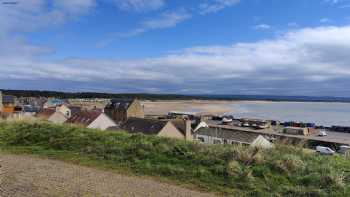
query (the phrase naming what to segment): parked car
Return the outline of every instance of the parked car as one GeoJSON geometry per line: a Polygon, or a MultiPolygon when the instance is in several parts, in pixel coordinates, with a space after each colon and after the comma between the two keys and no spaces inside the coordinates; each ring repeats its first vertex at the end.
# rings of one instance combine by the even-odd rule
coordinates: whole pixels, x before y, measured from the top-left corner
{"type": "Polygon", "coordinates": [[[325,130],[320,130],[318,136],[323,137],[327,136],[327,134],[325,130]]]}
{"type": "Polygon", "coordinates": [[[316,148],[316,152],[321,153],[319,154],[332,155],[336,152],[335,151],[328,147],[321,146],[317,146],[316,148]]]}
{"type": "Polygon", "coordinates": [[[228,117],[224,117],[222,120],[222,123],[225,124],[232,123],[233,121],[234,120],[228,117]]]}
{"type": "Polygon", "coordinates": [[[338,153],[342,154],[346,154],[350,149],[350,146],[343,145],[339,147],[341,148],[338,150],[338,153]]]}

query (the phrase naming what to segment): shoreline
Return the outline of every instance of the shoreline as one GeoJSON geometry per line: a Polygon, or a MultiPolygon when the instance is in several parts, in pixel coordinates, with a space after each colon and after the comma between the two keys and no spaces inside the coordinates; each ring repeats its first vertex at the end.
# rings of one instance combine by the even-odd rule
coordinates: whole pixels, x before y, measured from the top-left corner
{"type": "Polygon", "coordinates": [[[145,112],[146,115],[155,116],[167,115],[169,111],[175,111],[192,112],[204,115],[234,115],[235,117],[259,119],[274,120],[285,122],[291,121],[302,122],[310,122],[325,126],[331,126],[335,125],[344,126],[349,125],[350,119],[348,120],[344,110],[350,110],[350,103],[320,102],[287,102],[283,101],[279,102],[271,101],[224,101],[218,100],[214,101],[210,100],[168,100],[166,101],[143,101],[145,112]],[[243,112],[240,106],[244,109],[244,105],[248,105],[248,112],[243,112]],[[258,106],[264,106],[263,108],[259,107],[255,109],[254,104],[258,106]],[[277,109],[279,105],[281,109],[277,109]],[[327,118],[329,116],[332,118],[327,118]]]}

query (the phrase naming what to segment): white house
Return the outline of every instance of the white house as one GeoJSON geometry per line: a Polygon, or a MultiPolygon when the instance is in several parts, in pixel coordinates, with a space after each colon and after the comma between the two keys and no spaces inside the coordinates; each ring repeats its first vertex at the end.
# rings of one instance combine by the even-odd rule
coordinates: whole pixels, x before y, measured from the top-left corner
{"type": "Polygon", "coordinates": [[[59,112],[60,112],[68,119],[73,115],[81,111],[81,108],[79,107],[73,106],[69,106],[65,104],[63,104],[61,105],[56,107],[56,111],[59,112]]]}
{"type": "Polygon", "coordinates": [[[110,127],[114,127],[118,125],[117,124],[103,112],[96,110],[84,110],[75,114],[65,122],[68,123],[84,126],[84,127],[98,129],[105,130],[110,127]]]}
{"type": "Polygon", "coordinates": [[[199,128],[195,133],[194,131],[194,138],[198,141],[209,144],[238,144],[247,145],[252,147],[271,148],[273,147],[273,144],[263,136],[257,133],[246,131],[234,129],[228,129],[217,127],[213,127],[209,126],[211,127],[203,127],[199,128]]]}
{"type": "Polygon", "coordinates": [[[104,113],[101,113],[94,121],[87,126],[89,128],[91,128],[105,130],[108,128],[113,127],[118,125],[110,118],[104,113]]]}
{"type": "Polygon", "coordinates": [[[59,111],[57,111],[51,115],[48,119],[48,121],[58,124],[61,124],[67,121],[68,119],[64,114],[59,111]]]}

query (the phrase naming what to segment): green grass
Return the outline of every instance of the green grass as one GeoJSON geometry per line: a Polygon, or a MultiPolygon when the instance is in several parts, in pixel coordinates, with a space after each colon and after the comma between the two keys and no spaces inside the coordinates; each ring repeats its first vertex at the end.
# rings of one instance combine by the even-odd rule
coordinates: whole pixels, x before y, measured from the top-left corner
{"type": "Polygon", "coordinates": [[[124,173],[156,177],[176,183],[198,188],[207,191],[218,192],[225,195],[244,196],[350,196],[350,160],[342,156],[322,156],[307,152],[300,147],[277,145],[275,149],[269,150],[252,149],[248,147],[225,145],[206,145],[165,138],[141,135],[131,135],[121,132],[106,132],[65,125],[62,126],[38,122],[34,123],[24,122],[0,122],[0,146],[2,151],[20,154],[32,154],[50,158],[62,160],[82,165],[114,170],[124,173]]]}

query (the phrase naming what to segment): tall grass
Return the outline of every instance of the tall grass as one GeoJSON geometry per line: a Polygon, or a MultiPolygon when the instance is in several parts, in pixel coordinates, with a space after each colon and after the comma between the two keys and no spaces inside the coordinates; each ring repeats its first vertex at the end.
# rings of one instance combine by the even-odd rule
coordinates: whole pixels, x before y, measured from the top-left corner
{"type": "Polygon", "coordinates": [[[131,135],[121,132],[108,132],[64,125],[63,126],[37,122],[33,123],[25,122],[0,122],[0,146],[4,151],[19,147],[29,153],[44,154],[48,153],[51,157],[64,159],[70,161],[82,158],[88,159],[95,165],[107,165],[117,169],[125,169],[137,174],[165,177],[178,183],[191,184],[208,191],[218,192],[229,195],[250,196],[350,196],[350,161],[341,156],[326,157],[303,151],[302,147],[295,147],[283,145],[276,145],[275,149],[267,150],[253,149],[248,147],[225,145],[206,145],[178,140],[142,135],[131,135]]]}

